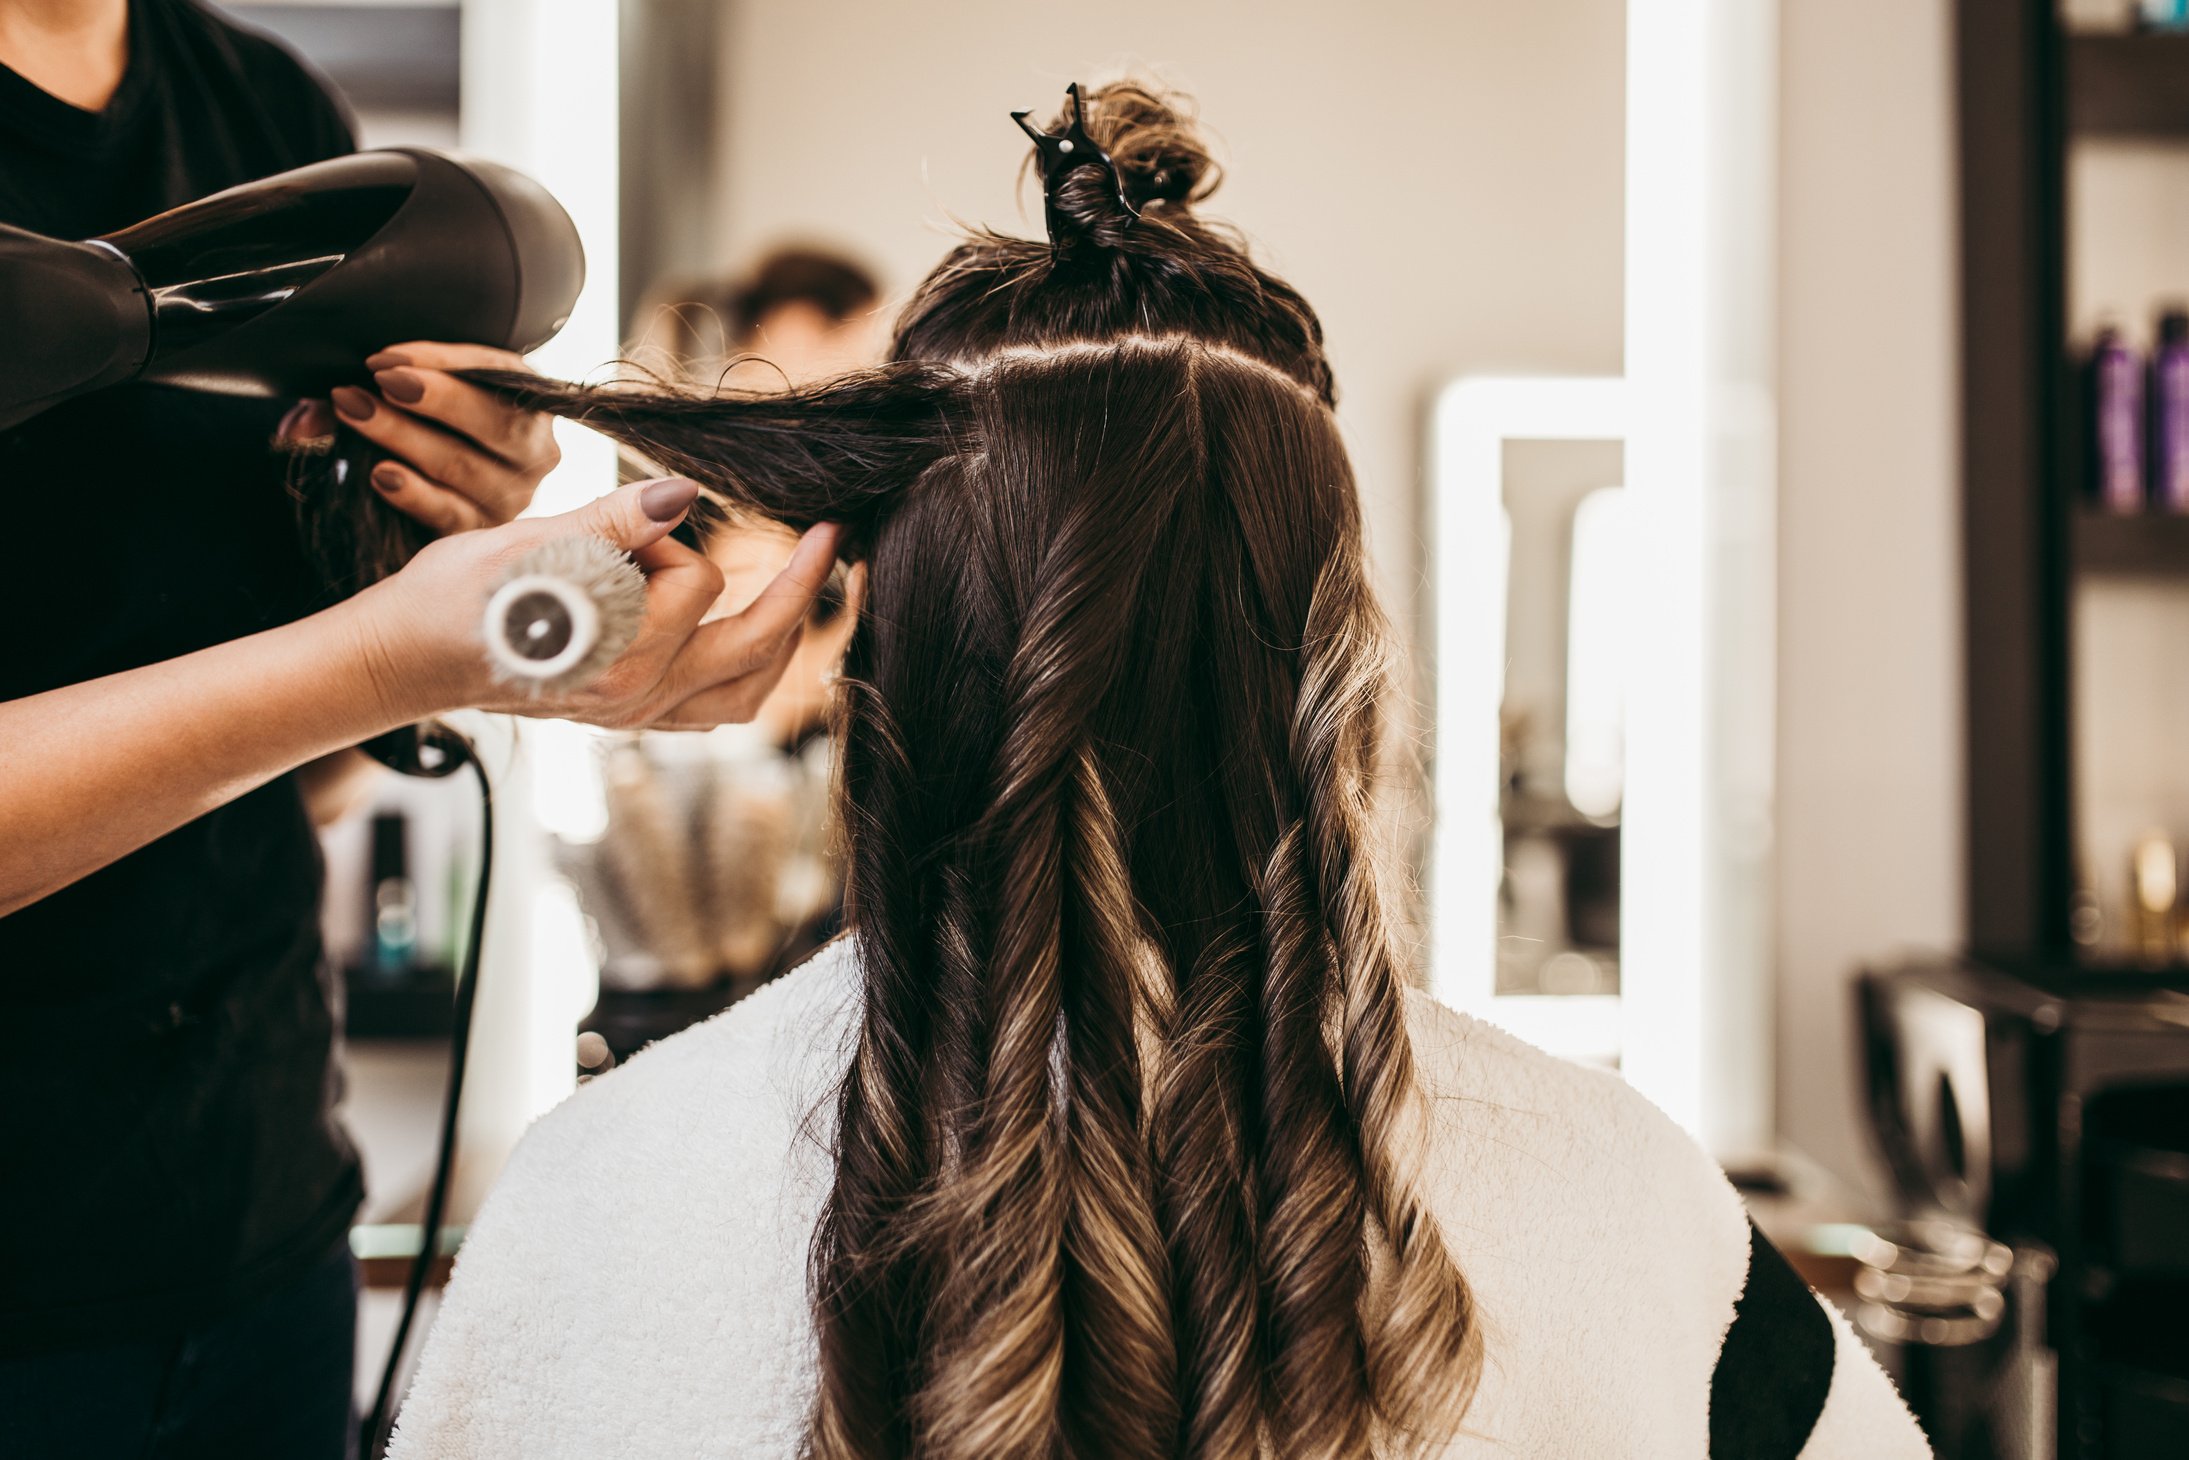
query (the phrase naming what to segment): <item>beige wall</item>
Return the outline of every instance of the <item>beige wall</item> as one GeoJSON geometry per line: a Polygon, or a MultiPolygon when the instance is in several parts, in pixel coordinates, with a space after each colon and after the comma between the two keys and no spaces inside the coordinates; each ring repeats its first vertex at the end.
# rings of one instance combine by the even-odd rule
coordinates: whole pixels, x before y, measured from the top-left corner
{"type": "Polygon", "coordinates": [[[1953,946],[1962,929],[1963,873],[1955,244],[1948,0],[1785,0],[1782,23],[1780,651],[1778,809],[1779,1112],[1782,1131],[1823,1162],[1850,1173],[1871,1165],[1858,1118],[1848,976],[1858,963],[1905,945],[1953,946]]]}
{"type": "Polygon", "coordinates": [[[1149,61],[1197,98],[1229,175],[1208,211],[1235,221],[1322,312],[1339,378],[1344,419],[1369,503],[1371,541],[1394,612],[1411,621],[1419,572],[1418,446],[1428,394],[1459,372],[1617,373],[1621,365],[1623,0],[1443,0],[1439,2],[1275,0],[1255,5],[1122,0],[1089,9],[989,0],[913,6],[843,0],[738,0],[728,30],[720,152],[726,169],[720,232],[734,258],[787,235],[837,239],[866,251],[900,292],[918,281],[948,245],[952,218],[1039,236],[1040,195],[1014,190],[1027,145],[1006,114],[1027,106],[1049,115],[1070,80],[1096,80],[1149,61]]]}

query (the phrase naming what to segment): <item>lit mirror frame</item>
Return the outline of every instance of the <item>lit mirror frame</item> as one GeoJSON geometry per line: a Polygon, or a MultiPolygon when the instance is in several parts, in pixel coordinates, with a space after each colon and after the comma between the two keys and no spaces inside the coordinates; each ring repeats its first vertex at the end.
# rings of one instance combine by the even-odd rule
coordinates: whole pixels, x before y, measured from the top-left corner
{"type": "Polygon", "coordinates": [[[1499,1025],[1555,1054],[1602,1064],[1617,1063],[1621,1052],[1619,995],[1499,995],[1496,990],[1498,902],[1504,867],[1499,724],[1504,686],[1511,528],[1503,504],[1504,448],[1509,440],[1625,441],[1628,412],[1626,381],[1615,378],[1468,377],[1449,384],[1437,399],[1430,450],[1432,493],[1431,542],[1436,584],[1433,639],[1436,737],[1435,828],[1430,864],[1429,968],[1432,992],[1442,1001],[1499,1025]]]}

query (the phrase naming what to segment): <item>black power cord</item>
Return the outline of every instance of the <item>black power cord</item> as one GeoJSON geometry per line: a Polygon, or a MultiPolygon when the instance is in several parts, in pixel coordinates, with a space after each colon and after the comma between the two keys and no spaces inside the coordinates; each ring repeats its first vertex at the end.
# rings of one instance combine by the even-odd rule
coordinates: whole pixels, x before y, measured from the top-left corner
{"type": "Polygon", "coordinates": [[[403,729],[366,747],[378,760],[408,774],[441,778],[468,764],[476,779],[481,805],[480,864],[472,903],[468,937],[455,986],[449,1071],[443,1105],[438,1152],[421,1225],[419,1248],[406,1282],[400,1315],[371,1412],[361,1425],[361,1453],[370,1460],[383,1456],[398,1379],[422,1293],[437,1255],[456,1149],[457,1122],[468,1052],[492,866],[494,809],[491,784],[471,742],[452,728],[436,723],[403,729]]]}

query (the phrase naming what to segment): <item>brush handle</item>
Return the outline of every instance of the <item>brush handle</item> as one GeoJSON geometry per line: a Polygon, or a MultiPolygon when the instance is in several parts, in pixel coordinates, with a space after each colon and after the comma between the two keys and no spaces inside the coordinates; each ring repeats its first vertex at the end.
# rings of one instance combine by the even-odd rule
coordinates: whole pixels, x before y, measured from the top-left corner
{"type": "Polygon", "coordinates": [[[582,687],[614,661],[635,639],[644,611],[644,577],[620,549],[596,539],[566,539],[538,548],[517,561],[486,605],[483,628],[488,655],[500,677],[540,692],[567,692],[582,687]]]}

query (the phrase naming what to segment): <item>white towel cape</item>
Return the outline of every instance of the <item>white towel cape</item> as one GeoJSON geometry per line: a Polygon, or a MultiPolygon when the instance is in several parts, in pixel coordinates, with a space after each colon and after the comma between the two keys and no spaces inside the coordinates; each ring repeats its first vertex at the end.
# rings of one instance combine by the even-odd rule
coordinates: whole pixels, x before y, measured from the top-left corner
{"type": "MultiPolygon", "coordinates": [[[[830,1180],[831,1099],[855,1037],[858,961],[847,939],[715,1019],[653,1047],[585,1088],[533,1126],[469,1232],[390,1451],[393,1459],[796,1456],[813,1392],[814,1348],[805,1281],[809,1241],[830,1180]]],[[[1739,1200],[1713,1162],[1670,1121],[1617,1077],[1555,1059],[1494,1028],[1415,995],[1409,1024],[1436,1118],[1431,1205],[1477,1299],[1486,1338],[1487,1365],[1465,1434],[1446,1454],[1467,1457],[1710,1457],[1713,1384],[1722,1351],[1745,1350],[1738,1380],[1719,1380],[1716,1403],[1762,1411],[1768,1430],[1801,1386],[1768,1378],[1777,1338],[1725,1345],[1751,1271],[1750,1231],[1739,1200]]],[[[1930,1453],[1906,1409],[1849,1327],[1833,1311],[1811,1354],[1826,1374],[1783,1448],[1791,1460],[1918,1460],[1930,1453]]]]}

